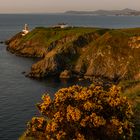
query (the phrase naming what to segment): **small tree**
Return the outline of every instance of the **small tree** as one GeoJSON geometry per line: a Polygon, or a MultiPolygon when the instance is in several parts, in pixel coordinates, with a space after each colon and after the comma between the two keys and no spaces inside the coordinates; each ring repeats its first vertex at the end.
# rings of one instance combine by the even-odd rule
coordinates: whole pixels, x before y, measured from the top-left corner
{"type": "Polygon", "coordinates": [[[44,117],[33,117],[31,121],[28,124],[28,128],[26,132],[26,136],[35,137],[33,138],[44,140],[56,139],[59,140],[83,140],[88,139],[86,140],[94,139],[92,140],[101,139],[106,140],[112,139],[116,140],[121,139],[127,139],[132,137],[132,131],[133,125],[130,121],[132,115],[132,111],[131,106],[125,97],[120,96],[120,90],[115,85],[107,91],[103,90],[102,86],[96,86],[92,85],[88,87],[74,86],[67,88],[60,89],[55,95],[53,100],[51,100],[50,96],[46,94],[42,97],[43,102],[37,105],[39,110],[44,117]]]}

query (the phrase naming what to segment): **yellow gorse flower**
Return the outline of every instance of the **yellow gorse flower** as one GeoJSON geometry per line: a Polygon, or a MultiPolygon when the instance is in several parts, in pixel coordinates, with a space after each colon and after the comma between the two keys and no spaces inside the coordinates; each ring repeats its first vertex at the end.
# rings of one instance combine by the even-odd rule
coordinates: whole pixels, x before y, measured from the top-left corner
{"type": "Polygon", "coordinates": [[[81,117],[81,112],[78,108],[74,107],[73,107],[69,105],[67,108],[67,120],[70,121],[79,121],[79,120],[81,117]]]}
{"type": "Polygon", "coordinates": [[[57,140],[60,140],[67,134],[63,131],[59,131],[56,135],[57,140]]]}
{"type": "Polygon", "coordinates": [[[59,125],[55,122],[51,122],[47,124],[46,128],[46,132],[55,132],[57,130],[58,126],[59,125]]]}
{"type": "Polygon", "coordinates": [[[72,139],[75,140],[85,140],[84,135],[83,135],[79,133],[74,134],[76,135],[76,139],[72,139]]]}
{"type": "Polygon", "coordinates": [[[38,104],[38,108],[41,113],[45,117],[34,117],[29,124],[28,127],[27,135],[35,136],[36,139],[49,140],[57,139],[58,140],[64,139],[81,140],[91,139],[92,136],[96,136],[100,140],[101,133],[105,138],[109,138],[111,139],[113,135],[119,139],[122,139],[131,137],[133,133],[132,132],[133,125],[130,120],[133,114],[131,105],[125,97],[120,96],[120,88],[114,86],[107,90],[105,90],[100,86],[92,85],[88,87],[84,87],[76,85],[68,88],[62,88],[57,92],[52,100],[48,94],[42,96],[42,103],[38,104]],[[113,133],[108,133],[108,131],[111,132],[113,133]],[[101,131],[100,133],[99,134],[99,130],[101,131]]]}
{"type": "Polygon", "coordinates": [[[93,123],[94,127],[97,127],[105,125],[106,121],[103,117],[97,116],[96,113],[92,113],[90,116],[90,121],[93,123]]]}
{"type": "Polygon", "coordinates": [[[84,109],[90,111],[94,106],[94,104],[88,101],[84,103],[84,109]]]}

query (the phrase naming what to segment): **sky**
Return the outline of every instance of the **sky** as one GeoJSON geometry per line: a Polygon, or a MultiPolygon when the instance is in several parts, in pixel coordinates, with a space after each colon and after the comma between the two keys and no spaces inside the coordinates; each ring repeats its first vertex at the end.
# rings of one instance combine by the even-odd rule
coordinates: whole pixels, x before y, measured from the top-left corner
{"type": "Polygon", "coordinates": [[[74,10],[78,11],[82,10],[91,11],[102,9],[107,10],[115,10],[129,8],[133,9],[138,10],[140,11],[140,0],[0,0],[0,13],[53,13],[62,12],[70,10],[74,10]]]}

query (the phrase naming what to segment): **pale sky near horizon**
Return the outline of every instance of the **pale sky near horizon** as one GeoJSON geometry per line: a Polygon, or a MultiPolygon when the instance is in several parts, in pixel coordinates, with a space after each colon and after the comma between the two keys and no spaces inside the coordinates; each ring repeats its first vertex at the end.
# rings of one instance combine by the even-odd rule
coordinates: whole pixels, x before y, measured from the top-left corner
{"type": "Polygon", "coordinates": [[[100,9],[110,10],[114,10],[128,8],[134,9],[140,11],[140,0],[0,0],[0,13],[45,13],[50,12],[48,13],[58,12],[62,12],[70,10],[79,10],[77,11],[83,10],[92,11],[100,9]]]}

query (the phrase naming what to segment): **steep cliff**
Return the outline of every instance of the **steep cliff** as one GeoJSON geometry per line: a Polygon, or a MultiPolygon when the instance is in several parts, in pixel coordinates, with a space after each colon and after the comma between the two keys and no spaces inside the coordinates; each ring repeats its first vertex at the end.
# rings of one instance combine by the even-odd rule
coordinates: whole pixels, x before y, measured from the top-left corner
{"type": "Polygon", "coordinates": [[[55,75],[60,77],[65,75],[64,72],[68,71],[65,77],[71,77],[75,76],[82,77],[91,77],[98,76],[107,78],[112,80],[131,79],[140,79],[140,28],[130,29],[110,29],[88,28],[81,28],[83,27],[75,28],[67,28],[63,29],[55,28],[47,28],[40,27],[36,28],[28,34],[22,38],[21,33],[20,33],[15,36],[7,41],[8,46],[7,49],[13,53],[17,55],[25,56],[30,57],[39,57],[43,58],[32,66],[29,75],[31,77],[37,78],[55,75]],[[67,74],[70,73],[70,75],[67,74]]]}

